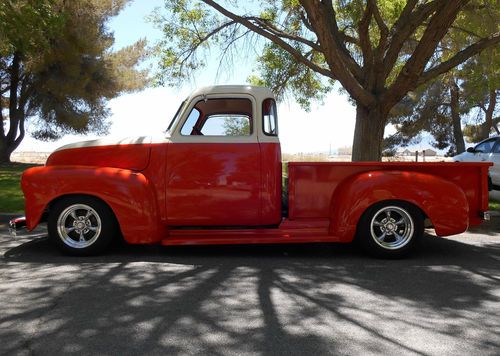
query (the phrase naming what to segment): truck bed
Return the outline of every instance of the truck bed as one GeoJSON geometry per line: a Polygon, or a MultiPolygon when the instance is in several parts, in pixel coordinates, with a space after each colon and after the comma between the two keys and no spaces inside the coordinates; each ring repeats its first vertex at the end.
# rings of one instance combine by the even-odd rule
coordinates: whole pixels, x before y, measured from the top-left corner
{"type": "MultiPolygon", "coordinates": [[[[334,191],[338,188],[339,184],[364,172],[382,171],[401,172],[408,174],[416,172],[440,177],[457,185],[463,190],[468,199],[470,223],[473,225],[481,222],[480,212],[488,210],[488,184],[486,172],[491,163],[461,163],[453,162],[425,163],[403,162],[289,162],[288,166],[289,206],[289,220],[317,218],[327,218],[331,216],[331,206],[335,205],[335,201],[331,201],[334,191]],[[477,179],[480,175],[484,179],[477,179]]],[[[403,184],[390,187],[398,194],[407,188],[403,184]]],[[[343,209],[349,209],[348,205],[343,209]]]]}

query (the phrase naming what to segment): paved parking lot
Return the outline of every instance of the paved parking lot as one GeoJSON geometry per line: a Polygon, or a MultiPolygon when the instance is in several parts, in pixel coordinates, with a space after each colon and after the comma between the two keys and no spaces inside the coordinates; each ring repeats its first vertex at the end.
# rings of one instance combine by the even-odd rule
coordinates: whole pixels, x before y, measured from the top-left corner
{"type": "Polygon", "coordinates": [[[34,235],[12,239],[0,227],[0,354],[55,354],[74,353],[110,355],[143,354],[198,354],[202,355],[265,354],[285,355],[366,354],[498,355],[500,351],[500,221],[496,220],[483,230],[477,230],[448,239],[438,239],[427,233],[419,252],[409,259],[396,261],[375,260],[360,254],[350,246],[337,245],[262,246],[166,248],[155,246],[120,246],[112,250],[109,255],[90,258],[73,258],[62,256],[47,243],[43,229],[34,235]]]}

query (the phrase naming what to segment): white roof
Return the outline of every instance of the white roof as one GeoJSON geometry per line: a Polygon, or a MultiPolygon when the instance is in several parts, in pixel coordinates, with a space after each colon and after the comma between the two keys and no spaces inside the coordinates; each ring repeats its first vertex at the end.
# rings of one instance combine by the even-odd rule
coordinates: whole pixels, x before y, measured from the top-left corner
{"type": "Polygon", "coordinates": [[[265,87],[246,85],[216,85],[214,86],[208,86],[200,88],[196,90],[190,95],[190,99],[200,95],[221,94],[248,94],[253,96],[260,101],[266,98],[274,98],[273,92],[269,89],[265,87]]]}

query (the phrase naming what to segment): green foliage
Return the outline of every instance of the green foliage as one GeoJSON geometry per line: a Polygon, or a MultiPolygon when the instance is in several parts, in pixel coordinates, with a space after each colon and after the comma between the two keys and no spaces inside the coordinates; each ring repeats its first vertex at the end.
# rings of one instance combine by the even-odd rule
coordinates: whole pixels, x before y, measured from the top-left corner
{"type": "MultiPolygon", "coordinates": [[[[495,102],[490,101],[493,92],[497,98],[500,92],[500,58],[497,45],[486,49],[449,72],[406,96],[391,112],[390,121],[398,129],[398,133],[385,140],[385,148],[399,147],[420,142],[423,132],[429,132],[435,141],[430,144],[439,149],[449,149],[448,154],[452,155],[456,153],[455,143],[458,138],[454,137],[452,125],[450,102],[450,84],[457,82],[459,93],[458,113],[464,126],[463,133],[469,142],[477,142],[486,138],[490,132],[491,128],[486,121],[487,115],[494,116],[499,112],[495,102]],[[493,106],[492,112],[487,114],[489,106],[493,106]]],[[[448,37],[441,44],[438,53],[432,61],[439,61],[449,58],[452,54],[471,43],[478,38],[485,37],[497,30],[500,9],[496,5],[496,1],[472,1],[456,20],[448,37]]]]}
{"type": "MultiPolygon", "coordinates": [[[[83,134],[93,133],[106,134],[109,128],[108,117],[110,113],[107,107],[108,101],[122,93],[138,90],[148,85],[148,71],[136,67],[147,55],[146,41],[142,40],[132,45],[117,51],[112,50],[114,40],[112,32],[108,29],[107,24],[111,17],[117,15],[130,0],[80,0],[76,1],[54,0],[22,0],[18,1],[0,0],[0,39],[0,77],[2,81],[2,108],[17,106],[16,110],[9,109],[9,116],[24,124],[24,120],[30,119],[33,137],[43,140],[57,139],[68,133],[83,134]],[[12,96],[11,87],[17,88],[12,96]]],[[[20,142],[11,142],[21,125],[10,129],[9,133],[0,146],[14,146],[20,142]]]]}
{"type": "Polygon", "coordinates": [[[250,135],[251,132],[250,127],[250,120],[244,118],[232,117],[228,117],[224,119],[223,127],[224,129],[224,134],[227,136],[243,136],[250,135]]]}
{"type": "Polygon", "coordinates": [[[428,86],[411,93],[404,98],[399,104],[394,107],[391,113],[390,122],[397,128],[397,133],[389,137],[384,140],[384,146],[385,150],[391,151],[400,146],[406,146],[419,143],[422,138],[422,132],[429,132],[434,139],[431,145],[438,149],[445,149],[450,147],[450,154],[455,151],[450,109],[449,81],[435,80],[428,86]]]}
{"type": "MultiPolygon", "coordinates": [[[[255,75],[248,77],[248,82],[253,85],[264,86],[272,89],[278,100],[283,100],[287,95],[291,95],[298,103],[303,108],[309,112],[311,101],[322,101],[324,97],[332,88],[333,81],[328,81],[323,78],[317,73],[304,65],[298,62],[285,50],[273,43],[269,43],[264,46],[264,50],[262,55],[258,57],[258,71],[260,76],[255,75]]],[[[311,54],[312,60],[317,63],[324,63],[324,58],[319,54],[311,54]]],[[[304,51],[299,44],[296,49],[300,51],[304,51]]]]}
{"type": "MultiPolygon", "coordinates": [[[[310,101],[321,101],[332,88],[333,81],[326,79],[316,72],[298,62],[286,51],[272,42],[263,43],[251,35],[250,31],[236,22],[219,15],[200,2],[183,0],[165,1],[165,11],[157,10],[149,19],[163,31],[163,38],[155,49],[159,59],[159,70],[156,77],[156,85],[168,85],[174,87],[189,79],[205,67],[209,57],[219,56],[220,65],[230,65],[234,55],[240,55],[242,51],[253,52],[255,48],[262,48],[262,55],[258,56],[256,74],[248,78],[249,84],[270,87],[277,95],[278,100],[284,100],[289,94],[306,110],[310,109],[310,101]],[[235,46],[240,40],[240,47],[235,46]]],[[[300,6],[298,0],[282,1],[281,6],[277,6],[276,2],[264,2],[259,18],[274,24],[282,23],[292,33],[302,33],[303,29],[299,10],[300,6]],[[286,19],[282,18],[285,11],[287,14],[286,19]]],[[[320,65],[326,65],[322,53],[310,52],[307,58],[320,65]]],[[[298,51],[304,52],[305,48],[299,44],[294,44],[298,51]]],[[[231,3],[230,5],[237,8],[237,4],[231,3]]]]}
{"type": "Polygon", "coordinates": [[[55,1],[51,0],[15,1],[4,0],[0,2],[0,56],[4,57],[16,51],[26,54],[35,54],[40,51],[46,50],[50,45],[50,39],[56,37],[63,29],[66,17],[63,11],[54,11],[55,1]]]}
{"type": "Polygon", "coordinates": [[[165,16],[158,10],[153,13],[150,19],[156,26],[162,29],[164,37],[157,46],[157,54],[159,58],[159,72],[156,78],[157,84],[174,86],[190,77],[192,73],[204,67],[206,63],[206,58],[198,56],[197,48],[208,49],[209,45],[207,41],[209,36],[212,43],[220,46],[224,43],[231,40],[231,34],[220,20],[208,11],[206,7],[197,2],[190,6],[191,1],[183,0],[165,1],[165,9],[168,15],[165,16]]]}

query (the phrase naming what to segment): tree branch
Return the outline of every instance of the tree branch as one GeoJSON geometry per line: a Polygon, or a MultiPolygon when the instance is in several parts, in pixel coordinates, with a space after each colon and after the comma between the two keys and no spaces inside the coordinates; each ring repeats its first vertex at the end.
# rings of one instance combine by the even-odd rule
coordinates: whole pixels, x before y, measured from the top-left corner
{"type": "Polygon", "coordinates": [[[12,63],[10,67],[10,81],[9,104],[9,122],[10,120],[9,130],[7,134],[7,143],[8,145],[13,142],[16,137],[17,133],[18,119],[17,119],[18,89],[20,73],[20,55],[16,52],[13,56],[12,63]]]}
{"type": "Polygon", "coordinates": [[[358,24],[359,41],[363,56],[364,62],[363,60],[364,72],[369,75],[371,73],[373,65],[373,54],[369,34],[369,27],[371,19],[373,14],[373,10],[369,3],[367,3],[362,18],[358,24]]]}
{"type": "Polygon", "coordinates": [[[25,119],[23,116],[19,121],[19,135],[14,141],[10,148],[12,148],[12,150],[15,150],[20,144],[24,138],[25,136],[25,119]]]}
{"type": "Polygon", "coordinates": [[[270,32],[270,33],[279,37],[288,39],[299,42],[305,44],[315,50],[321,53],[321,47],[317,44],[302,37],[295,35],[290,34],[280,30],[267,21],[263,19],[256,17],[241,17],[251,21],[253,20],[256,23],[262,28],[270,32]]]}
{"type": "Polygon", "coordinates": [[[473,44],[458,53],[448,60],[424,72],[420,77],[418,81],[417,86],[419,86],[431,80],[457,66],[464,62],[473,56],[479,53],[483,50],[500,42],[500,33],[498,32],[473,44]]]}
{"type": "Polygon", "coordinates": [[[235,14],[229,11],[212,0],[202,0],[203,2],[212,7],[223,15],[241,24],[256,33],[266,38],[275,43],[291,54],[295,59],[315,71],[330,78],[334,78],[333,72],[307,59],[298,51],[280,37],[258,26],[246,18],[235,14]]]}
{"type": "Polygon", "coordinates": [[[0,138],[5,138],[4,125],[3,108],[1,104],[2,104],[3,96],[0,95],[0,126],[1,124],[0,131],[0,138]]]}
{"type": "Polygon", "coordinates": [[[390,31],[391,37],[389,44],[383,63],[385,73],[384,74],[385,79],[389,75],[396,62],[400,52],[404,44],[409,38],[412,33],[437,9],[438,2],[442,2],[445,0],[436,0],[419,6],[413,11],[419,0],[410,0],[407,3],[400,16],[390,31]]]}
{"type": "Polygon", "coordinates": [[[221,31],[225,28],[230,26],[236,23],[235,21],[229,21],[225,23],[214,29],[202,38],[198,37],[199,41],[194,46],[190,47],[187,51],[183,51],[181,54],[181,58],[184,54],[188,53],[187,54],[185,58],[181,60],[181,65],[194,53],[199,46],[215,35],[221,31]]]}
{"type": "Polygon", "coordinates": [[[306,16],[303,11],[300,11],[300,16],[301,20],[304,25],[309,31],[314,32],[314,30],[310,23],[308,18],[306,16]]]}
{"type": "Polygon", "coordinates": [[[375,102],[373,95],[362,86],[363,78],[363,74],[361,68],[353,59],[342,41],[336,18],[336,14],[331,0],[299,0],[308,16],[320,43],[326,60],[331,70],[335,77],[356,101],[366,107],[371,107],[375,102]]]}
{"type": "Polygon", "coordinates": [[[435,51],[438,44],[446,34],[449,28],[456,18],[461,9],[468,0],[456,0],[452,2],[444,1],[440,2],[438,8],[430,20],[419,42],[411,56],[407,61],[394,82],[384,94],[383,100],[386,101],[385,106],[392,107],[396,103],[410,90],[416,87],[419,79],[427,63],[435,51]]]}
{"type": "Polygon", "coordinates": [[[381,15],[378,7],[375,0],[368,0],[368,4],[372,9],[373,16],[376,22],[380,32],[380,38],[379,43],[376,50],[376,56],[382,54],[385,48],[389,34],[389,30],[383,19],[381,15]]]}

